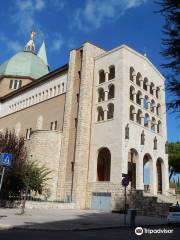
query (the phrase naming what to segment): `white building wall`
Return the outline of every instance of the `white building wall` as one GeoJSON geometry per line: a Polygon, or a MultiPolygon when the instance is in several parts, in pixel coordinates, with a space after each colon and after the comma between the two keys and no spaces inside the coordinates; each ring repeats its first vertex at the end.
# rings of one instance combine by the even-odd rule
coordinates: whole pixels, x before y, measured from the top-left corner
{"type": "MultiPolygon", "coordinates": [[[[89,182],[96,182],[98,150],[103,147],[107,147],[111,153],[111,177],[110,181],[114,183],[121,183],[122,173],[127,173],[128,159],[128,152],[133,148],[138,152],[139,160],[136,165],[136,188],[142,190],[144,189],[143,180],[143,158],[146,153],[150,154],[152,158],[151,175],[151,181],[153,185],[152,190],[153,195],[157,193],[157,171],[156,164],[157,158],[161,158],[163,160],[162,169],[162,183],[163,193],[166,193],[169,187],[168,178],[168,161],[167,154],[165,154],[165,144],[167,140],[166,125],[166,116],[164,86],[164,78],[151,63],[151,62],[145,57],[124,45],[100,56],[95,59],[93,98],[91,142],[89,168],[89,182]],[[129,70],[131,66],[135,69],[136,75],[139,71],[143,77],[147,77],[149,81],[154,83],[155,87],[159,87],[161,97],[158,99],[150,94],[147,95],[152,99],[154,99],[156,104],[161,103],[161,117],[149,112],[150,117],[154,117],[162,122],[162,132],[158,134],[153,132],[142,125],[140,126],[137,122],[132,122],[129,118],[129,108],[132,103],[129,98],[129,89],[132,84],[137,90],[141,90],[143,96],[148,93],[142,87],[138,87],[136,83],[132,83],[129,78],[129,70]],[[102,106],[104,110],[109,102],[114,102],[114,119],[97,122],[97,106],[102,106]],[[109,83],[115,84],[115,99],[98,103],[98,87],[102,87],[106,90],[109,83]],[[98,83],[99,71],[102,69],[108,72],[108,67],[112,65],[115,66],[116,75],[114,80],[108,81],[99,85],[98,83]],[[125,139],[125,126],[129,124],[130,137],[129,141],[125,139]],[[145,136],[145,144],[143,147],[140,142],[142,130],[144,130],[145,136]],[[155,135],[157,139],[157,150],[153,150],[153,143],[155,135]]],[[[146,110],[142,107],[135,103],[133,103],[137,111],[140,108],[145,115],[146,110]]],[[[145,121],[142,119],[143,125],[145,121]]]]}
{"type": "Polygon", "coordinates": [[[34,87],[25,91],[24,93],[12,98],[5,102],[0,105],[0,118],[9,114],[36,104],[43,101],[59,95],[66,92],[67,78],[67,74],[64,74],[64,75],[54,78],[51,79],[44,83],[45,82],[43,82],[36,87],[34,87]]]}

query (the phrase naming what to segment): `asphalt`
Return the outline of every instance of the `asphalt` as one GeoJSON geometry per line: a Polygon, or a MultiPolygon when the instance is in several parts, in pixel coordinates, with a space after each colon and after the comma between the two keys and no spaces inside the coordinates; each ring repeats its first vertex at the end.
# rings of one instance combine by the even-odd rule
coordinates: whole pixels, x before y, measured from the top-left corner
{"type": "MultiPolygon", "coordinates": [[[[50,231],[78,231],[82,230],[85,231],[89,230],[108,229],[117,229],[123,227],[129,227],[128,218],[126,220],[126,226],[124,223],[124,214],[101,212],[93,210],[81,210],[75,209],[71,210],[59,209],[50,209],[46,210],[36,209],[27,209],[24,215],[20,215],[20,209],[4,209],[0,208],[0,230],[11,229],[27,230],[50,231]]],[[[140,216],[136,216],[136,226],[158,226],[167,224],[166,218],[154,217],[140,216]]]]}

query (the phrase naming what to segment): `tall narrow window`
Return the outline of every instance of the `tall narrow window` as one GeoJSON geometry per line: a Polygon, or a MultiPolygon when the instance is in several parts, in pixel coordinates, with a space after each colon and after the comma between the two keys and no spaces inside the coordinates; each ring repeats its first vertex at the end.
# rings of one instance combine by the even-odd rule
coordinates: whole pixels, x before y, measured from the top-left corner
{"type": "Polygon", "coordinates": [[[129,124],[127,124],[125,128],[125,139],[129,139],[129,124]]]}
{"type": "Polygon", "coordinates": [[[10,80],[10,82],[9,89],[13,89],[13,80],[10,80]]]}
{"type": "Polygon", "coordinates": [[[130,67],[130,76],[129,77],[132,82],[133,82],[133,77],[135,74],[134,68],[132,67],[130,67]]]}
{"type": "Polygon", "coordinates": [[[157,150],[157,138],[155,136],[154,141],[154,150],[157,150]]]}
{"type": "Polygon", "coordinates": [[[113,65],[109,67],[109,73],[108,80],[114,79],[115,77],[115,66],[113,65]]]}
{"type": "Polygon", "coordinates": [[[141,134],[141,145],[144,145],[145,143],[145,138],[144,129],[141,134]]]}
{"type": "Polygon", "coordinates": [[[99,73],[99,84],[103,83],[104,81],[105,83],[105,74],[104,70],[100,70],[99,73]]]}
{"type": "Polygon", "coordinates": [[[134,121],[135,110],[134,106],[131,105],[130,108],[130,114],[129,112],[130,116],[129,115],[130,119],[130,120],[134,121]]]}
{"type": "Polygon", "coordinates": [[[104,112],[102,107],[98,107],[97,110],[97,115],[98,113],[97,117],[97,121],[103,121],[104,119],[104,112]]]}
{"type": "Polygon", "coordinates": [[[108,86],[109,91],[108,94],[108,100],[114,98],[115,92],[115,88],[113,84],[112,84],[108,86]]]}
{"type": "Polygon", "coordinates": [[[105,100],[105,93],[103,88],[99,88],[98,91],[98,102],[101,102],[105,100]]]}
{"type": "Polygon", "coordinates": [[[141,124],[142,113],[143,112],[139,109],[137,113],[137,117],[136,115],[137,119],[136,118],[137,122],[137,123],[141,124]]]}
{"type": "Polygon", "coordinates": [[[143,84],[143,88],[146,92],[147,90],[148,79],[146,78],[144,78],[143,84]]]}
{"type": "Polygon", "coordinates": [[[114,116],[114,104],[110,103],[109,105],[108,103],[108,110],[107,115],[107,119],[112,119],[114,116]]]}
{"type": "Polygon", "coordinates": [[[135,90],[133,86],[131,86],[130,89],[130,96],[129,96],[131,101],[134,101],[135,90]]]}
{"type": "Polygon", "coordinates": [[[136,83],[139,87],[141,85],[140,80],[141,82],[142,77],[140,73],[138,71],[136,78],[136,83]]]}
{"type": "Polygon", "coordinates": [[[55,121],[54,128],[54,130],[57,130],[57,121],[55,121]]]}

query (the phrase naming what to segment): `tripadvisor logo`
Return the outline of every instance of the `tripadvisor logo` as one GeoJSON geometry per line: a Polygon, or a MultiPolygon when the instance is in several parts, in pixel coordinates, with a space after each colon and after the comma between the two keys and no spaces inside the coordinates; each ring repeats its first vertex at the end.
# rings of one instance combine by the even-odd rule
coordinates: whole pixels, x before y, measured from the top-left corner
{"type": "Polygon", "coordinates": [[[142,235],[143,233],[143,228],[139,227],[136,227],[135,230],[135,234],[138,235],[142,235]]]}
{"type": "Polygon", "coordinates": [[[140,236],[141,235],[144,233],[145,234],[171,234],[175,231],[172,229],[160,228],[156,229],[144,228],[144,229],[141,227],[136,227],[135,230],[135,234],[140,236]]]}

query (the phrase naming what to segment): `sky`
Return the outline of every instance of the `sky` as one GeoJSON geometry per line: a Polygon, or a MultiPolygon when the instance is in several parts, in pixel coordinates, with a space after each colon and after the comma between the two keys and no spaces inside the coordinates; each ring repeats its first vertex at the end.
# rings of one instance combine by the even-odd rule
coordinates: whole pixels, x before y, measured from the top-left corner
{"type": "MultiPolygon", "coordinates": [[[[69,50],[80,47],[84,42],[89,41],[105,49],[109,50],[122,44],[125,44],[143,54],[145,51],[150,60],[162,74],[166,74],[166,70],[161,68],[161,64],[165,61],[160,53],[163,48],[161,41],[164,36],[162,32],[162,27],[164,23],[164,18],[158,13],[159,7],[153,0],[7,0],[1,0],[0,17],[0,64],[17,52],[22,50],[29,39],[29,32],[34,29],[37,33],[36,42],[36,50],[38,50],[44,39],[47,50],[48,60],[51,70],[53,70],[67,63],[69,58],[69,50]]],[[[180,122],[175,114],[167,113],[168,137],[168,142],[180,141],[180,122]]],[[[166,92],[167,101],[170,98],[169,93],[166,92]]]]}

